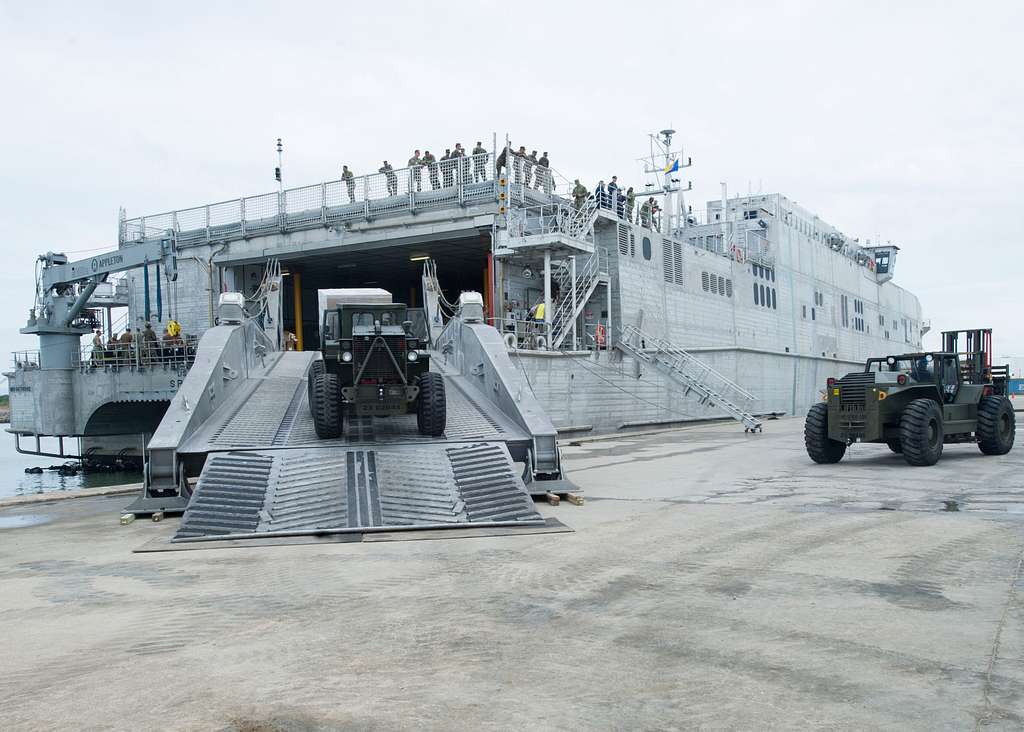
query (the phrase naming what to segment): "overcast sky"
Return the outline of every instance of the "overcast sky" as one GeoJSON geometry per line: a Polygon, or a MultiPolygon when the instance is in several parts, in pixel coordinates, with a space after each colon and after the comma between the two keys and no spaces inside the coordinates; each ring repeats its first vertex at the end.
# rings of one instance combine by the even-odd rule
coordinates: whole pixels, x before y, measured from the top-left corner
{"type": "Polygon", "coordinates": [[[274,139],[284,138],[286,185],[300,185],[337,177],[343,161],[359,173],[406,160],[414,146],[433,150],[509,132],[515,142],[550,152],[553,167],[588,184],[617,173],[626,183],[639,182],[636,159],[646,151],[646,134],[671,124],[693,158],[694,208],[717,196],[721,180],[735,192],[782,192],[854,237],[890,240],[902,246],[895,281],[918,295],[934,329],[993,326],[997,354],[1024,354],[1022,204],[1024,174],[1024,3],[725,2],[605,3],[518,2],[489,5],[480,2],[164,3],[156,10],[138,2],[58,3],[0,0],[0,84],[5,102],[0,128],[4,149],[0,199],[4,260],[0,281],[0,352],[38,347],[34,338],[17,334],[32,303],[33,260],[40,251],[115,248],[118,206],[140,215],[273,190],[274,139]]]}

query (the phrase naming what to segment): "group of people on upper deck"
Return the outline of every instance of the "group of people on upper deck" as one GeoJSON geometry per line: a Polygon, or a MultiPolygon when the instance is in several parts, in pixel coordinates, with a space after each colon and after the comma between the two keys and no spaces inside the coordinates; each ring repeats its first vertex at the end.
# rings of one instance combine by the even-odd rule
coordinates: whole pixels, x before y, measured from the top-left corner
{"type": "Polygon", "coordinates": [[[648,196],[635,214],[636,195],[632,186],[622,192],[617,177],[613,175],[607,186],[603,180],[599,181],[593,193],[589,192],[579,179],[575,179],[572,194],[574,206],[577,211],[583,208],[588,200],[592,200],[600,208],[612,211],[619,217],[631,223],[638,223],[645,228],[660,231],[660,208],[653,196],[648,196]]]}
{"type": "MultiPolygon", "coordinates": [[[[407,162],[408,189],[422,192],[424,184],[424,169],[431,189],[435,190],[465,183],[482,182],[488,180],[488,152],[483,146],[481,141],[477,141],[471,152],[467,152],[461,143],[457,142],[453,148],[447,148],[439,161],[429,150],[415,150],[407,162]]],[[[536,149],[528,154],[524,145],[514,151],[509,143],[496,158],[496,171],[499,176],[503,170],[509,173],[509,159],[515,183],[552,193],[555,187],[546,151],[538,159],[536,149]]],[[[387,195],[397,195],[399,188],[398,174],[387,159],[377,171],[384,176],[387,195]]],[[[342,166],[341,178],[346,187],[349,203],[356,202],[356,177],[346,164],[342,166]]]]}
{"type": "MultiPolygon", "coordinates": [[[[429,150],[415,150],[407,162],[408,191],[422,192],[424,185],[424,169],[431,189],[436,190],[460,184],[488,181],[488,152],[478,140],[470,153],[458,142],[451,148],[447,148],[439,161],[429,150]]],[[[613,211],[621,218],[649,229],[660,231],[660,209],[655,198],[648,196],[636,212],[636,196],[632,187],[622,191],[614,174],[609,182],[599,181],[592,194],[577,178],[570,193],[576,209],[581,209],[587,200],[594,200],[598,207],[613,211]]],[[[495,159],[495,175],[511,175],[515,184],[552,194],[556,190],[547,151],[537,156],[537,149],[527,153],[525,146],[514,147],[508,142],[495,159]]],[[[387,196],[397,195],[399,190],[399,175],[387,159],[377,171],[384,176],[387,196]]],[[[356,177],[347,165],[343,165],[341,178],[346,187],[349,203],[355,203],[357,196],[356,177]]],[[[363,190],[363,198],[369,197],[368,191],[363,190]]]]}

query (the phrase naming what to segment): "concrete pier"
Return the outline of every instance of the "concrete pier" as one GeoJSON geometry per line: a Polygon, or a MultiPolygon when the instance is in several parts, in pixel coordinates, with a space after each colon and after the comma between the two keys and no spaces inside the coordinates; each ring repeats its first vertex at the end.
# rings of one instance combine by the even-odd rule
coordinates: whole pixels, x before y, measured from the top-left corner
{"type": "Polygon", "coordinates": [[[133,553],[167,544],[179,521],[117,523],[123,497],[103,497],[0,509],[0,540],[0,632],[6,640],[0,675],[0,729],[54,728],[270,730],[379,729],[1022,729],[1024,689],[1024,451],[986,458],[972,445],[950,445],[937,467],[912,469],[883,446],[855,446],[837,466],[816,466],[804,455],[799,418],[767,423],[764,434],[746,435],[729,423],[565,444],[562,463],[587,496],[584,506],[537,504],[543,516],[557,518],[574,532],[434,540],[389,534],[338,543],[133,553]]]}

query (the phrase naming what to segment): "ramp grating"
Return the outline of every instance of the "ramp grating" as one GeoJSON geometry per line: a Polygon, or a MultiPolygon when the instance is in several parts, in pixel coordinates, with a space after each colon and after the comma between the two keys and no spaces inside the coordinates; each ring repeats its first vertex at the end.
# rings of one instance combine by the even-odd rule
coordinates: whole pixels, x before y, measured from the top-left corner
{"type": "Polygon", "coordinates": [[[275,532],[314,533],[445,526],[470,526],[482,524],[543,524],[504,443],[485,442],[455,447],[438,444],[420,444],[378,448],[337,447],[305,449],[285,449],[214,455],[209,457],[175,540],[266,534],[275,532]]]}
{"type": "Polygon", "coordinates": [[[271,474],[273,459],[267,456],[247,453],[230,453],[213,456],[208,460],[181,522],[176,537],[191,537],[250,532],[256,529],[260,521],[260,512],[263,507],[271,474]]]}

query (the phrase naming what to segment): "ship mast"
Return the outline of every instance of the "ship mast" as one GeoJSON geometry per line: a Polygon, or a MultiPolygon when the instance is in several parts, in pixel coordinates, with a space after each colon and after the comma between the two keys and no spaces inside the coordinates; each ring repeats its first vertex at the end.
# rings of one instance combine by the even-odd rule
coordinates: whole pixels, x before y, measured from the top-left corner
{"type": "Polygon", "coordinates": [[[687,220],[683,192],[692,190],[692,182],[684,189],[680,185],[679,171],[692,165],[692,159],[683,157],[683,151],[681,147],[675,152],[672,148],[672,139],[676,131],[668,127],[658,133],[649,133],[650,155],[639,160],[644,166],[645,174],[661,177],[660,188],[653,183],[646,183],[646,191],[636,194],[640,196],[663,196],[663,210],[666,217],[664,232],[670,233],[687,225],[687,220]]]}

